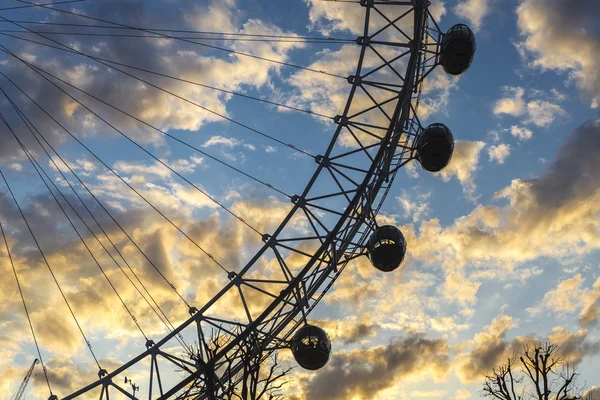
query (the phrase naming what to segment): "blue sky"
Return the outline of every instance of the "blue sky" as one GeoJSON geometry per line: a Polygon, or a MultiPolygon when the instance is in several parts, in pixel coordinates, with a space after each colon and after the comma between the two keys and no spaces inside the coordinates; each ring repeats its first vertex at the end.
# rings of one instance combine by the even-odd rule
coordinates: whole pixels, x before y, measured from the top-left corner
{"type": "MultiPolygon", "coordinates": [[[[315,374],[294,369],[286,393],[299,399],[458,399],[478,398],[483,374],[506,359],[518,342],[528,338],[549,339],[560,344],[588,387],[599,385],[600,353],[599,173],[600,36],[594,21],[600,18],[600,6],[591,0],[570,7],[561,0],[433,0],[431,10],[443,30],[459,22],[470,24],[477,38],[477,53],[469,71],[455,79],[438,70],[425,82],[420,113],[424,125],[440,121],[451,128],[457,143],[452,163],[441,173],[428,174],[416,162],[401,170],[378,218],[401,228],[408,240],[408,255],[401,270],[383,276],[363,258],[351,264],[311,316],[333,339],[334,355],[329,365],[315,374]],[[394,364],[385,357],[398,353],[409,361],[394,364]]],[[[263,232],[272,231],[290,208],[288,198],[210,159],[209,154],[291,195],[301,193],[317,165],[311,157],[144,84],[87,58],[3,36],[0,44],[24,59],[93,94],[207,153],[194,151],[73,90],[68,91],[163,162],[263,232]]],[[[239,270],[261,244],[251,231],[80,105],[65,97],[14,57],[0,54],[0,69],[42,105],[89,148],[231,270],[239,270]]],[[[331,116],[340,113],[351,87],[346,80],[172,40],[58,35],[54,39],[82,52],[331,116]]],[[[143,341],[8,130],[0,128],[0,165],[58,275],[103,366],[112,370],[145,349],[143,341]]],[[[60,7],[126,24],[150,28],[354,39],[361,32],[364,9],[356,4],[312,1],[106,1],[90,0],[60,7]]],[[[202,306],[227,280],[221,271],[4,79],[0,85],[25,112],[97,197],[104,203],[190,302],[202,306]]],[[[97,371],[2,182],[0,211],[54,387],[63,396],[93,380],[97,371]]],[[[332,121],[136,71],[135,75],[312,155],[323,154],[336,127],[332,121]]],[[[6,278],[0,282],[0,394],[13,393],[35,355],[6,251],[1,248],[0,269],[6,278]]],[[[269,42],[206,42],[347,77],[355,69],[359,47],[354,44],[269,42]]],[[[166,312],[175,323],[185,320],[187,311],[96,204],[84,195],[166,312]]],[[[166,333],[112,264],[106,270],[137,315],[145,332],[155,340],[166,333]]],[[[0,110],[59,187],[69,190],[55,168],[3,96],[0,110]]],[[[12,20],[81,23],[81,18],[42,10],[0,10],[0,16],[12,20]]],[[[48,398],[40,368],[29,392],[31,398],[48,398]]],[[[96,243],[91,247],[105,265],[111,264],[96,243]]],[[[129,372],[143,387],[142,366],[129,372]]],[[[294,232],[306,232],[306,221],[294,220],[294,232]]],[[[22,29],[5,21],[0,29],[22,29]]],[[[267,259],[259,268],[264,272],[272,266],[267,259]]],[[[26,25],[32,29],[51,30],[44,25],[26,25]]],[[[165,372],[175,381],[180,372],[165,372]]],[[[289,351],[281,356],[293,364],[289,351]]],[[[34,34],[20,36],[43,41],[34,34]]],[[[69,33],[81,28],[60,28],[69,33]]],[[[11,0],[5,7],[22,4],[11,0]]]]}

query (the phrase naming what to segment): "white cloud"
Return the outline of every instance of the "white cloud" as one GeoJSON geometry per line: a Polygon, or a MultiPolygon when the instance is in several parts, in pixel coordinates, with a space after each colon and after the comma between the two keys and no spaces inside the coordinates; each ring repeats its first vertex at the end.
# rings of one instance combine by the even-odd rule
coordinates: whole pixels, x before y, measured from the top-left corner
{"type": "Polygon", "coordinates": [[[319,31],[322,35],[328,35],[334,31],[348,31],[357,35],[361,34],[364,28],[364,10],[351,4],[346,3],[324,2],[316,0],[304,0],[309,6],[310,29],[319,31]]]}
{"type": "Polygon", "coordinates": [[[585,280],[579,273],[571,278],[566,279],[558,284],[556,288],[547,292],[544,296],[541,306],[554,312],[568,313],[573,312],[580,308],[582,305],[583,298],[587,293],[581,289],[585,280]]]}
{"type": "Polygon", "coordinates": [[[424,398],[428,399],[433,398],[445,398],[448,391],[444,390],[415,390],[410,392],[410,398],[424,398]]]}
{"type": "Polygon", "coordinates": [[[600,37],[596,28],[600,12],[600,3],[595,0],[578,0],[575,8],[572,2],[557,0],[523,0],[517,8],[518,27],[523,40],[516,43],[517,48],[530,67],[567,73],[570,80],[576,83],[584,96],[589,102],[590,106],[597,105],[600,99],[600,37]]]}
{"type": "Polygon", "coordinates": [[[204,31],[227,32],[236,32],[238,29],[238,21],[239,17],[236,11],[236,0],[221,0],[219,1],[213,1],[206,7],[195,6],[191,12],[185,14],[185,21],[191,28],[204,31]]]}
{"type": "MultiPolygon", "coordinates": [[[[52,50],[36,47],[34,64],[138,118],[164,131],[175,129],[196,131],[209,122],[224,122],[223,116],[228,116],[227,106],[231,96],[215,90],[162,78],[158,82],[156,76],[134,74],[176,95],[180,98],[119,72],[114,68],[110,69],[103,65],[81,58],[64,57],[52,50]],[[199,108],[204,107],[214,113],[199,108]]],[[[78,36],[64,39],[69,45],[84,53],[111,59],[150,70],[196,82],[208,82],[213,86],[232,91],[242,91],[248,87],[259,89],[271,85],[271,77],[281,71],[281,65],[225,52],[207,52],[205,47],[186,44],[171,40],[121,41],[118,46],[102,39],[78,36]]],[[[227,31],[251,34],[295,35],[274,25],[255,19],[244,19],[236,1],[211,1],[206,6],[196,6],[188,2],[182,5],[177,13],[164,16],[154,7],[144,7],[145,2],[130,2],[129,6],[119,9],[122,18],[134,18],[150,22],[159,18],[170,18],[171,25],[206,30],[227,31]]],[[[24,83],[22,89],[34,98],[71,131],[89,135],[118,134],[88,111],[47,84],[42,84],[42,78],[34,74],[18,60],[10,58],[5,67],[8,74],[24,83]]],[[[304,42],[236,42],[230,46],[236,50],[268,59],[287,61],[291,50],[304,47],[304,42]]],[[[158,147],[166,144],[164,137],[123,114],[112,112],[109,120],[137,142],[150,143],[158,147]]],[[[107,1],[88,6],[82,5],[84,12],[90,11],[96,15],[109,15],[114,12],[115,2],[107,1]]],[[[1,158],[16,154],[15,145],[0,147],[1,158]]],[[[64,23],[68,18],[61,14],[50,14],[47,22],[64,23]]],[[[23,45],[18,53],[27,53],[27,45],[23,45]]],[[[36,111],[31,117],[35,120],[40,112],[36,111]]],[[[50,133],[59,138],[59,133],[50,133]]]]}
{"type": "Polygon", "coordinates": [[[221,145],[227,147],[233,148],[238,146],[242,144],[243,143],[239,140],[234,138],[227,138],[222,136],[216,135],[218,136],[213,136],[201,146],[205,148],[212,146],[221,145]]]}
{"type": "Polygon", "coordinates": [[[527,103],[527,113],[528,117],[525,122],[529,124],[533,124],[540,127],[547,127],[553,123],[556,118],[566,117],[568,114],[558,105],[547,101],[535,100],[527,103]]]}
{"type": "MultiPolygon", "coordinates": [[[[528,102],[524,101],[525,91],[522,87],[512,87],[506,86],[502,88],[505,96],[495,102],[493,109],[494,115],[500,115],[504,114],[516,117],[525,116],[524,124],[532,124],[541,127],[546,127],[553,123],[557,117],[566,117],[568,114],[558,104],[545,100],[539,100],[540,94],[547,97],[543,92],[533,89],[527,94],[530,97],[539,98],[528,102]]],[[[560,93],[556,92],[553,96],[561,101],[560,93]]],[[[527,132],[518,132],[522,135],[527,132]]]]}
{"type": "Polygon", "coordinates": [[[484,18],[489,14],[490,10],[490,0],[463,0],[456,5],[453,10],[456,15],[460,18],[467,18],[471,23],[473,31],[478,31],[481,27],[484,18]]]}
{"type": "Polygon", "coordinates": [[[436,174],[440,176],[445,181],[449,181],[454,175],[462,185],[465,193],[474,199],[476,186],[473,180],[473,174],[476,172],[479,160],[479,155],[481,151],[486,145],[483,141],[462,141],[458,140],[455,144],[454,154],[448,166],[436,174]]]}
{"type": "Polygon", "coordinates": [[[418,171],[417,166],[418,163],[415,161],[411,161],[405,165],[404,169],[407,175],[408,176],[412,179],[416,179],[420,176],[418,171]]]}
{"type": "Polygon", "coordinates": [[[468,399],[472,397],[471,393],[468,390],[464,389],[459,389],[458,391],[457,389],[455,396],[455,400],[464,400],[468,399]]]}
{"type": "Polygon", "coordinates": [[[422,120],[426,120],[431,116],[437,113],[447,113],[447,107],[449,103],[451,91],[458,87],[459,77],[449,75],[444,72],[442,68],[437,69],[424,80],[423,85],[423,90],[419,101],[420,101],[418,110],[419,116],[422,120]]]}
{"type": "Polygon", "coordinates": [[[593,399],[599,397],[600,397],[600,386],[593,386],[584,393],[583,398],[586,399],[593,399]]]}
{"type": "MultiPolygon", "coordinates": [[[[130,175],[139,181],[145,181],[153,176],[163,178],[171,177],[172,173],[169,169],[157,161],[151,164],[143,164],[138,162],[122,161],[114,162],[113,168],[121,175],[125,174],[130,175]]],[[[172,161],[166,160],[160,160],[179,173],[193,173],[199,165],[203,163],[204,159],[196,156],[192,156],[188,159],[177,159],[172,161]]],[[[84,160],[78,160],[77,163],[86,171],[90,172],[95,170],[95,165],[84,160]]]]}
{"type": "Polygon", "coordinates": [[[488,153],[490,160],[495,162],[499,164],[503,164],[505,160],[510,154],[510,145],[502,143],[504,144],[494,145],[489,147],[488,153]]]}
{"type": "Polygon", "coordinates": [[[488,130],[487,136],[489,136],[492,140],[495,143],[499,142],[500,138],[500,131],[496,130],[490,130],[489,132],[488,130]]]}
{"type": "Polygon", "coordinates": [[[404,211],[404,215],[408,217],[414,222],[418,222],[423,218],[428,216],[430,212],[429,204],[429,200],[431,196],[431,192],[426,191],[421,193],[417,193],[411,197],[405,190],[402,190],[401,195],[396,198],[402,207],[404,211]]]}
{"type": "Polygon", "coordinates": [[[516,125],[514,125],[510,127],[510,131],[511,135],[515,137],[519,140],[521,141],[525,141],[531,139],[532,135],[532,131],[529,129],[524,127],[520,127],[516,125]]]}
{"type": "MultiPolygon", "coordinates": [[[[202,145],[203,148],[207,148],[213,146],[221,146],[229,148],[235,148],[241,146],[249,150],[254,151],[256,150],[256,146],[254,145],[235,138],[225,137],[218,135],[213,136],[202,145]]],[[[229,154],[225,154],[226,157],[234,157],[229,154]]],[[[267,153],[269,148],[273,148],[271,146],[267,146],[267,153]]]]}
{"type": "Polygon", "coordinates": [[[482,374],[486,373],[503,361],[509,347],[505,340],[506,335],[508,331],[515,327],[516,322],[512,316],[501,315],[495,318],[490,325],[484,327],[483,331],[478,333],[470,340],[461,345],[470,350],[459,355],[456,361],[456,372],[462,382],[478,382],[481,378],[482,374]]]}
{"type": "Polygon", "coordinates": [[[517,116],[522,115],[525,109],[525,102],[523,101],[523,97],[525,92],[523,88],[519,87],[512,87],[506,86],[502,88],[506,97],[500,99],[496,102],[494,106],[493,111],[495,115],[506,114],[517,116]]]}
{"type": "Polygon", "coordinates": [[[546,167],[546,172],[539,177],[528,180],[514,179],[510,186],[498,192],[496,198],[507,198],[511,203],[502,207],[494,204],[476,207],[469,215],[456,219],[452,226],[443,229],[438,219],[422,222],[417,233],[408,226],[404,231],[411,248],[411,255],[430,264],[438,263],[452,269],[474,266],[480,269],[514,271],[516,267],[543,256],[559,259],[586,254],[600,247],[600,205],[598,187],[598,175],[591,172],[599,170],[600,159],[596,156],[600,143],[600,121],[582,124],[568,138],[559,151],[557,159],[546,167]]]}

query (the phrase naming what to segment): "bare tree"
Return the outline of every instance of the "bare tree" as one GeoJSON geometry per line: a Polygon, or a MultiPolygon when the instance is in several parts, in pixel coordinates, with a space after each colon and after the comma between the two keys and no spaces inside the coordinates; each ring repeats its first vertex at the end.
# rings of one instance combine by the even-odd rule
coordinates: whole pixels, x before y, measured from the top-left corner
{"type": "Polygon", "coordinates": [[[498,367],[494,368],[491,375],[486,375],[483,390],[484,395],[502,400],[523,400],[523,391],[518,389],[524,378],[518,374],[518,368],[515,372],[515,363],[517,359],[515,355],[507,360],[506,364],[498,367]]]}
{"type": "MultiPolygon", "coordinates": [[[[212,391],[215,399],[224,400],[280,400],[284,398],[282,389],[288,382],[285,378],[291,370],[290,366],[284,367],[276,352],[266,356],[258,339],[249,337],[238,348],[238,352],[232,355],[225,355],[224,363],[219,367],[219,380],[215,371],[209,372],[203,377],[199,378],[194,382],[181,394],[176,398],[184,399],[213,398],[205,395],[212,391]],[[243,367],[238,371],[233,370],[234,366],[239,364],[240,359],[243,367]]],[[[232,336],[221,334],[219,330],[215,330],[207,341],[198,345],[191,357],[196,364],[202,364],[203,359],[210,359],[229,343],[232,336]]]]}
{"type": "Polygon", "coordinates": [[[485,381],[483,386],[482,395],[499,400],[594,400],[593,398],[582,398],[582,387],[578,386],[576,380],[579,375],[575,367],[569,364],[565,358],[559,355],[559,346],[548,342],[543,344],[539,343],[524,346],[523,350],[510,357],[504,365],[494,368],[490,375],[485,375],[485,381]]]}

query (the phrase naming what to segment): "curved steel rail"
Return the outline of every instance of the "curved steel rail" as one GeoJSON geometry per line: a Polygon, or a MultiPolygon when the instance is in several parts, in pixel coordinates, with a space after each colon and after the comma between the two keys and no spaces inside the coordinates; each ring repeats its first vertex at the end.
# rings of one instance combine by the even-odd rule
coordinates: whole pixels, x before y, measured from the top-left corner
{"type": "Polygon", "coordinates": [[[150,356],[149,399],[153,399],[153,384],[157,382],[159,399],[171,398],[190,385],[199,383],[206,391],[205,397],[212,398],[224,386],[219,374],[236,374],[242,366],[242,346],[248,346],[250,335],[255,348],[267,355],[279,348],[321,299],[348,263],[363,253],[363,245],[376,225],[374,219],[400,167],[414,158],[414,141],[421,129],[415,110],[421,83],[425,75],[425,52],[427,38],[428,0],[404,1],[360,0],[365,10],[364,36],[356,39],[361,48],[355,75],[348,78],[352,86],[343,114],[335,118],[338,126],[324,155],[316,157],[317,168],[302,194],[293,197],[293,207],[272,235],[264,235],[264,244],[240,272],[230,274],[228,284],[200,310],[190,309],[191,317],[158,342],[148,342],[147,350],[110,373],[101,374],[98,380],[64,398],[73,399],[100,388],[100,400],[114,390],[131,399],[136,399],[113,380],[144,359],[150,356]],[[277,295],[261,290],[274,299],[259,316],[252,316],[241,288],[254,287],[256,282],[274,283],[269,279],[262,280],[245,277],[257,261],[272,251],[286,278],[285,287],[277,295]],[[164,349],[171,339],[195,323],[200,344],[199,360],[194,363],[169,353],[164,349]],[[289,246],[286,228],[297,215],[304,215],[312,228],[313,236],[304,240],[318,240],[320,247],[310,254],[289,246]],[[245,324],[210,315],[210,311],[226,294],[238,291],[249,321],[245,324]],[[158,357],[187,372],[188,376],[168,390],[164,390],[158,370],[158,357]],[[202,346],[205,341],[203,325],[219,329],[220,334],[232,336],[228,344],[215,354],[203,353],[202,346]],[[323,196],[309,197],[319,178],[329,173],[340,192],[323,196]],[[300,254],[310,259],[294,276],[284,257],[285,252],[300,254]],[[372,101],[374,105],[353,114],[351,110],[358,90],[362,90],[372,101]],[[336,154],[342,135],[353,136],[358,145],[357,149],[336,154]],[[391,20],[380,8],[394,5],[409,7],[407,11],[391,20]],[[388,21],[382,29],[370,34],[371,13],[376,13],[388,21]],[[342,212],[322,206],[320,202],[334,197],[347,205],[342,212]],[[390,121],[386,126],[379,126],[364,116],[373,112],[381,113],[390,121]],[[361,153],[371,161],[369,169],[352,166],[352,159],[361,153]],[[412,37],[408,36],[398,25],[398,21],[413,16],[412,37]],[[364,65],[367,50],[381,59],[381,64],[366,69],[364,65]],[[377,137],[375,142],[365,146],[354,131],[377,137]],[[389,29],[407,40],[378,39],[389,29]],[[391,94],[390,98],[380,101],[371,93],[371,89],[391,94]],[[328,217],[339,217],[333,227],[328,229],[324,220],[328,217]],[[399,74],[397,64],[403,64],[407,57],[404,74],[399,74]],[[379,51],[375,48],[395,49],[394,53],[379,51]],[[390,117],[386,112],[393,104],[393,112],[390,117]],[[318,212],[327,216],[319,219],[318,212]],[[303,319],[295,319],[302,312],[303,319]],[[384,131],[382,136],[373,133],[384,131]]]}

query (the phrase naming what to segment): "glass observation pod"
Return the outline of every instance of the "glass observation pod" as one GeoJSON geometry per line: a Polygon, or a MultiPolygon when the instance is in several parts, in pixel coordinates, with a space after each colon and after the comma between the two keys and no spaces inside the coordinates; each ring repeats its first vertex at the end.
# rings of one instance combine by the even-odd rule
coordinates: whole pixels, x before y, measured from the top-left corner
{"type": "Polygon", "coordinates": [[[417,158],[424,170],[431,172],[438,172],[448,165],[452,157],[454,149],[454,141],[453,136],[448,127],[440,123],[435,123],[422,130],[417,140],[417,158]]]}
{"type": "Polygon", "coordinates": [[[389,272],[394,270],[400,266],[406,254],[406,242],[404,237],[400,230],[394,226],[386,225],[376,229],[371,236],[367,244],[367,255],[373,265],[378,269],[385,272],[389,272]]]}
{"type": "Polygon", "coordinates": [[[449,29],[443,37],[440,48],[440,62],[445,72],[451,75],[459,75],[465,72],[470,66],[474,57],[476,46],[475,38],[473,33],[467,25],[461,24],[456,24],[449,29]]]}
{"type": "Polygon", "coordinates": [[[291,348],[294,358],[301,367],[308,370],[317,370],[321,368],[328,362],[331,351],[331,342],[326,332],[322,329],[316,326],[310,325],[305,325],[295,333],[291,341],[291,348]]]}

